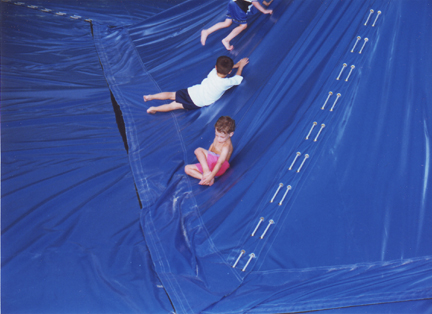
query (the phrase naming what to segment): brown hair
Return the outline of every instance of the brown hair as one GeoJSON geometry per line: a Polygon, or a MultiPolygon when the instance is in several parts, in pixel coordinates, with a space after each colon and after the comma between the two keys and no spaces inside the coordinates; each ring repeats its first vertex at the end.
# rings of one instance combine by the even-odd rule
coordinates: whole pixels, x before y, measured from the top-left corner
{"type": "Polygon", "coordinates": [[[215,129],[219,132],[227,134],[229,134],[235,131],[235,122],[231,117],[227,116],[221,116],[217,121],[215,124],[215,129]]]}
{"type": "Polygon", "coordinates": [[[234,64],[233,60],[229,57],[225,56],[219,56],[216,63],[216,69],[218,73],[224,75],[228,75],[232,69],[234,65],[234,64]]]}

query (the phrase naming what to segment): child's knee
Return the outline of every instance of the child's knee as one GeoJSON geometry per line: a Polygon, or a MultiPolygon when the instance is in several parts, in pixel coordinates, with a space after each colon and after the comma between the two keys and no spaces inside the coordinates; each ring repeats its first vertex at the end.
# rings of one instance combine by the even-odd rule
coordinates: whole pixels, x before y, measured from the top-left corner
{"type": "Polygon", "coordinates": [[[169,106],[171,110],[185,109],[184,108],[182,104],[175,101],[174,101],[170,103],[169,106]]]}
{"type": "Polygon", "coordinates": [[[223,22],[225,27],[228,27],[232,24],[232,20],[231,19],[227,19],[223,22]]]}

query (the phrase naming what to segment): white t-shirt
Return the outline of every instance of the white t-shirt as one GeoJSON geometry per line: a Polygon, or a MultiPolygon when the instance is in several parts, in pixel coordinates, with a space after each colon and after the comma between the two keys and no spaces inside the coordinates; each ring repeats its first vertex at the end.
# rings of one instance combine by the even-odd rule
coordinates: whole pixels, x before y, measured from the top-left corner
{"type": "Polygon", "coordinates": [[[208,106],[212,104],[218,100],[222,96],[225,91],[233,86],[238,85],[242,82],[243,78],[242,76],[236,75],[232,77],[226,78],[228,77],[222,78],[218,76],[215,67],[201,83],[188,88],[188,93],[195,105],[199,107],[208,106]]]}

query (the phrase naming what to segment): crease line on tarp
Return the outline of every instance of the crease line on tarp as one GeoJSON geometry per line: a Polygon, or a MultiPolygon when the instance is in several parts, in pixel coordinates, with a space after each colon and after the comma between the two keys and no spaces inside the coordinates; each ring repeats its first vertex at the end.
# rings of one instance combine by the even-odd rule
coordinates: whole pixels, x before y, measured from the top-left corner
{"type": "MultiPolygon", "coordinates": [[[[416,301],[432,300],[428,295],[428,292],[421,291],[426,294],[424,297],[418,298],[413,297],[401,300],[402,299],[397,298],[397,293],[392,293],[380,295],[380,297],[385,298],[393,297],[394,299],[387,302],[370,300],[368,303],[359,303],[364,298],[357,299],[357,302],[354,302],[352,297],[329,301],[327,300],[318,300],[322,302],[313,308],[313,302],[296,302],[295,306],[286,307],[284,304],[272,305],[258,305],[254,307],[246,312],[242,312],[240,313],[254,314],[252,313],[263,314],[271,314],[285,312],[289,311],[289,313],[303,313],[313,311],[320,311],[341,309],[348,308],[353,308],[361,306],[367,306],[385,304],[416,301]],[[304,308],[297,308],[303,304],[310,305],[304,308]]],[[[231,312],[226,312],[223,314],[238,314],[238,311],[233,311],[231,312]]],[[[410,291],[411,293],[415,293],[419,290],[410,291]]]]}
{"type": "MultiPolygon", "coordinates": [[[[138,187],[139,194],[146,203],[146,208],[150,209],[158,199],[152,199],[151,193],[142,194],[151,190],[147,180],[144,176],[140,176],[143,172],[141,165],[139,156],[136,156],[139,149],[139,144],[133,116],[120,90],[111,69],[109,58],[104,49],[101,36],[101,26],[94,22],[94,35],[95,43],[101,62],[102,67],[109,87],[125,115],[124,116],[129,123],[126,124],[126,134],[130,145],[129,154],[129,159],[135,181],[138,187]]],[[[190,198],[194,205],[192,209],[199,220],[201,228],[207,236],[209,247],[219,258],[219,259],[234,275],[238,282],[241,283],[242,279],[237,273],[232,271],[231,267],[223,257],[221,253],[214,244],[198,210],[198,206],[191,187],[190,179],[183,175],[181,177],[186,180],[187,187],[187,191],[184,195],[190,198]]],[[[174,276],[169,276],[168,284],[171,288],[171,291],[176,294],[176,298],[177,302],[172,303],[180,307],[188,313],[193,313],[189,303],[185,297],[177,280],[174,276]],[[181,292],[183,297],[179,297],[178,292],[181,292]],[[177,288],[173,286],[174,281],[177,288]]],[[[151,221],[146,225],[153,228],[150,238],[152,245],[155,249],[159,259],[166,256],[164,249],[156,244],[160,241],[154,225],[151,210],[147,210],[151,221]]],[[[147,76],[160,92],[161,89],[151,74],[147,71],[130,38],[130,34],[126,28],[122,28],[123,33],[129,39],[130,45],[128,45],[133,51],[147,76]]],[[[187,162],[187,155],[186,148],[175,113],[170,113],[179,139],[179,143],[182,149],[185,162],[187,162]]],[[[158,264],[163,270],[167,265],[170,270],[169,263],[158,264]]],[[[168,279],[167,275],[163,277],[168,279]]],[[[168,261],[165,257],[163,260],[168,261]]],[[[159,277],[163,274],[158,274],[159,277]]],[[[174,183],[179,184],[180,182],[174,183]]]]}
{"type": "MultiPolygon", "coordinates": [[[[96,23],[93,24],[95,46],[99,56],[101,64],[109,89],[111,90],[119,105],[124,104],[121,107],[122,112],[126,114],[125,118],[134,122],[133,116],[128,106],[124,106],[125,102],[120,91],[114,83],[115,79],[111,72],[109,59],[102,46],[101,33],[100,25],[96,23]],[[109,65],[107,67],[103,65],[109,65]]],[[[145,201],[147,208],[151,206],[151,202],[147,196],[139,192],[141,191],[149,191],[150,189],[147,181],[144,176],[145,181],[137,180],[136,176],[143,173],[139,158],[134,158],[138,151],[139,142],[137,140],[135,125],[134,123],[128,123],[126,126],[126,135],[130,144],[128,156],[130,165],[135,183],[137,186],[140,197],[144,197],[143,201],[145,201]],[[139,172],[137,174],[134,170],[139,172]],[[147,187],[143,186],[144,183],[147,187]]],[[[146,237],[141,222],[140,224],[142,233],[147,246],[149,247],[150,257],[155,265],[155,261],[152,257],[150,247],[147,242],[148,239],[154,243],[154,239],[151,237],[146,237]]],[[[167,283],[171,288],[171,290],[175,292],[182,289],[174,289],[171,282],[169,280],[167,283]]],[[[155,272],[163,284],[167,284],[162,279],[155,267],[155,272]]],[[[172,304],[174,309],[175,308],[168,292],[164,287],[165,292],[172,304]]],[[[153,247],[157,247],[157,245],[153,243],[153,247]]],[[[162,256],[157,252],[159,258],[162,256]]],[[[155,84],[158,89],[160,90],[159,86],[155,84]]],[[[152,234],[157,235],[154,231],[152,234]]],[[[137,59],[141,61],[141,57],[137,59]]],[[[151,227],[154,225],[151,222],[151,227]]],[[[153,77],[151,78],[154,83],[153,77]]]]}
{"type": "MultiPolygon", "coordinates": [[[[98,53],[104,74],[107,81],[108,87],[112,92],[119,105],[121,108],[122,112],[126,113],[125,117],[135,122],[133,116],[128,107],[121,104],[126,104],[121,92],[117,87],[114,76],[111,72],[111,68],[108,56],[102,46],[101,33],[101,26],[97,23],[92,23],[94,32],[94,40],[96,49],[98,53]],[[109,65],[108,67],[104,65],[109,65]]],[[[138,141],[137,131],[134,127],[135,123],[126,124],[126,133],[128,140],[128,145],[130,144],[128,156],[129,158],[129,163],[133,171],[132,171],[135,183],[138,187],[138,191],[142,190],[149,191],[150,189],[147,179],[143,176],[139,177],[142,179],[137,178],[135,174],[142,174],[143,172],[140,162],[135,162],[135,159],[140,159],[135,156],[137,151],[138,141]]],[[[151,193],[144,194],[140,193],[140,197],[142,197],[147,206],[148,208],[152,202],[147,195],[151,193]]]]}
{"type": "MultiPolygon", "coordinates": [[[[286,288],[278,290],[279,291],[255,305],[246,313],[261,313],[290,312],[299,312],[332,309],[346,307],[401,302],[431,299],[432,288],[430,286],[420,287],[411,290],[407,289],[402,291],[385,292],[383,283],[394,279],[394,276],[401,276],[401,271],[398,267],[404,267],[409,264],[414,271],[404,277],[416,275],[415,283],[431,279],[431,277],[425,277],[421,280],[423,272],[427,274],[432,256],[425,256],[423,257],[380,262],[352,264],[336,266],[324,266],[300,269],[272,270],[273,271],[253,272],[256,274],[279,276],[284,274],[303,273],[318,271],[322,271],[324,275],[330,273],[337,271],[348,271],[346,278],[336,279],[339,275],[335,273],[333,278],[327,278],[328,284],[321,280],[321,285],[312,290],[303,286],[309,282],[317,281],[317,276],[314,275],[292,284],[286,284],[286,288]],[[276,296],[286,293],[288,296],[290,290],[307,289],[309,294],[322,289],[332,289],[332,287],[352,282],[354,277],[364,276],[367,271],[376,272],[376,277],[381,277],[380,289],[384,292],[369,290],[365,293],[356,293],[357,286],[349,287],[351,295],[317,298],[307,301],[295,299],[306,297],[305,295],[293,296],[293,300],[287,300],[285,303],[271,304],[272,299],[280,299],[276,296]],[[388,267],[392,274],[386,273],[383,279],[382,274],[377,267],[388,267]],[[360,273],[349,273],[356,270],[360,271],[360,273]],[[353,305],[353,300],[357,301],[353,305]],[[333,283],[334,279],[338,280],[333,283]]],[[[371,279],[363,285],[365,289],[378,283],[372,273],[366,276],[371,279]]],[[[224,313],[240,313],[236,310],[231,311],[224,311],[224,313]]],[[[411,285],[411,282],[406,282],[405,285],[411,285]]],[[[208,313],[213,312],[209,309],[208,313]]]]}

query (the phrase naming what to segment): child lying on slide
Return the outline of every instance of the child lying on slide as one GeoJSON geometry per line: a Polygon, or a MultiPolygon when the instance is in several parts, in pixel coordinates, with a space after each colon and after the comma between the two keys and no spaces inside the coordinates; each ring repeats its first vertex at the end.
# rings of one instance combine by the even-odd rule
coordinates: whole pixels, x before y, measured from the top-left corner
{"type": "Polygon", "coordinates": [[[194,110],[202,107],[211,105],[221,97],[225,91],[233,86],[238,85],[242,82],[243,78],[241,75],[244,66],[249,62],[249,58],[242,58],[235,66],[232,59],[226,56],[222,56],[217,59],[215,67],[201,83],[193,86],[186,89],[182,89],[176,92],[164,92],[152,95],[148,95],[142,96],[145,102],[157,99],[158,100],[164,100],[171,99],[171,103],[155,107],[149,107],[147,113],[152,114],[159,112],[167,112],[179,109],[194,110]],[[236,75],[228,78],[227,75],[230,74],[233,68],[237,68],[236,75]]]}

